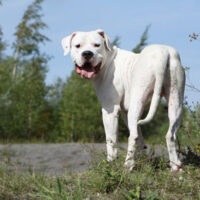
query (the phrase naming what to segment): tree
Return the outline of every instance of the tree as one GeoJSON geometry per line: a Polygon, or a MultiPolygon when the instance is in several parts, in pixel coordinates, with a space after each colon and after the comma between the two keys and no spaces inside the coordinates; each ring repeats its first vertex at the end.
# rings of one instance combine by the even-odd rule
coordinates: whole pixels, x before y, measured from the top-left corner
{"type": "Polygon", "coordinates": [[[3,40],[3,33],[0,27],[0,61],[2,61],[3,57],[3,52],[5,48],[5,44],[3,40]]]}
{"type": "Polygon", "coordinates": [[[45,130],[43,129],[44,124],[41,124],[41,118],[45,111],[46,105],[46,101],[45,97],[47,92],[46,89],[45,82],[44,82],[47,69],[46,68],[47,62],[49,57],[43,53],[40,52],[40,45],[50,40],[46,36],[39,32],[48,26],[42,21],[41,8],[42,0],[35,0],[27,9],[23,15],[21,23],[17,26],[15,34],[16,39],[13,45],[14,54],[12,62],[11,77],[10,88],[7,95],[7,99],[9,100],[9,104],[4,108],[4,114],[9,118],[6,118],[10,120],[0,120],[0,125],[2,132],[6,137],[10,137],[27,138],[40,136],[44,134],[41,130],[45,130]]]}
{"type": "Polygon", "coordinates": [[[142,35],[140,39],[140,41],[132,51],[135,53],[140,53],[142,50],[147,44],[148,37],[148,33],[150,26],[149,24],[145,29],[145,30],[142,35]]]}
{"type": "Polygon", "coordinates": [[[63,90],[63,95],[61,103],[60,115],[61,119],[60,122],[61,133],[60,137],[62,140],[73,141],[88,141],[92,142],[97,141],[103,141],[104,139],[103,126],[101,120],[101,108],[98,102],[95,91],[91,82],[87,80],[82,79],[79,75],[77,75],[75,71],[72,71],[71,76],[68,78],[63,90]]]}
{"type": "Polygon", "coordinates": [[[112,45],[115,46],[119,47],[120,45],[120,37],[118,36],[116,36],[112,42],[112,45]]]}
{"type": "MultiPolygon", "coordinates": [[[[5,49],[5,42],[3,40],[3,33],[1,27],[0,28],[0,63],[2,61],[3,53],[3,52],[5,49]]],[[[0,6],[1,4],[1,0],[0,1],[0,6]]]]}
{"type": "Polygon", "coordinates": [[[1,26],[0,29],[0,75],[1,73],[0,80],[0,99],[1,99],[7,90],[8,88],[9,82],[8,84],[9,80],[9,69],[6,64],[7,63],[6,61],[7,59],[4,53],[5,47],[5,42],[3,40],[3,33],[1,29],[1,26]]]}
{"type": "MultiPolygon", "coordinates": [[[[3,33],[1,27],[0,28],[0,111],[1,109],[0,116],[0,135],[3,136],[3,135],[5,136],[4,130],[6,127],[6,122],[10,120],[7,117],[7,105],[9,104],[8,95],[8,91],[10,87],[10,72],[11,66],[13,59],[5,55],[5,47],[6,45],[3,39],[3,33]]],[[[1,6],[1,2],[0,0],[0,4],[1,6]]]]}
{"type": "MultiPolygon", "coordinates": [[[[41,64],[46,64],[47,62],[47,58],[44,54],[42,55],[41,56],[40,49],[40,44],[43,43],[43,44],[49,40],[46,36],[40,33],[40,30],[42,30],[48,26],[41,20],[42,15],[40,13],[41,9],[41,4],[44,0],[36,0],[28,7],[23,16],[22,21],[17,27],[17,29],[15,33],[16,39],[16,40],[13,45],[14,49],[14,56],[16,60],[16,65],[14,65],[13,70],[13,76],[15,77],[16,73],[22,69],[16,69],[21,67],[21,61],[29,59],[32,57],[32,59],[38,60],[41,64]]],[[[24,67],[21,68],[24,69],[24,67]]]]}
{"type": "Polygon", "coordinates": [[[55,83],[49,86],[48,87],[47,99],[50,105],[54,106],[58,105],[60,101],[62,98],[62,92],[65,84],[64,83],[61,78],[58,78],[55,83]]]}

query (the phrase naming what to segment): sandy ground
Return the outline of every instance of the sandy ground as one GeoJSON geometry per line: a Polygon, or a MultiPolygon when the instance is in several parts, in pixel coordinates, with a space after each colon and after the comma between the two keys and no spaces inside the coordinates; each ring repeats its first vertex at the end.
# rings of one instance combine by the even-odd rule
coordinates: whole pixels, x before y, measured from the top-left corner
{"type": "MultiPolygon", "coordinates": [[[[105,151],[105,147],[106,147],[104,143],[99,144],[99,143],[92,144],[84,143],[86,144],[74,143],[66,143],[62,144],[20,144],[4,145],[0,145],[0,166],[6,166],[10,170],[16,170],[24,172],[33,171],[36,173],[44,173],[50,175],[61,175],[69,170],[73,172],[81,172],[85,170],[90,167],[90,162],[95,153],[101,151],[105,151]]],[[[147,149],[145,150],[149,155],[152,151],[153,148],[156,156],[163,155],[168,158],[167,152],[165,147],[160,147],[162,146],[157,145],[153,147],[147,144],[147,149]]],[[[126,151],[126,144],[119,144],[121,151],[126,151]]]]}

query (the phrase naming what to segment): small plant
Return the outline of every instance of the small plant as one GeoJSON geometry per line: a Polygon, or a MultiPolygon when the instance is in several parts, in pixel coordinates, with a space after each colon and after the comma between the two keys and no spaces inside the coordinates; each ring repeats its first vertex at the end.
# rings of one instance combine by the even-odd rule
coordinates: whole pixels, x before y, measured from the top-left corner
{"type": "Polygon", "coordinates": [[[200,144],[198,144],[195,146],[197,154],[200,154],[200,144]]]}
{"type": "MultiPolygon", "coordinates": [[[[184,165],[192,165],[196,167],[200,167],[200,139],[199,141],[200,133],[200,104],[199,102],[193,105],[194,106],[189,105],[186,99],[184,104],[185,110],[183,120],[183,124],[181,128],[182,134],[180,134],[177,138],[178,150],[179,154],[183,156],[182,160],[184,165]]],[[[194,89],[199,90],[193,86],[189,86],[194,89]]]]}
{"type": "Polygon", "coordinates": [[[187,149],[186,149],[181,152],[183,156],[183,162],[185,165],[189,165],[189,164],[194,166],[196,167],[200,167],[200,154],[198,153],[198,149],[192,149],[192,148],[188,146],[187,149]]]}
{"type": "Polygon", "coordinates": [[[162,157],[155,157],[151,159],[151,164],[154,169],[157,170],[157,169],[162,170],[166,170],[168,167],[167,163],[164,157],[165,156],[160,156],[162,157]]]}
{"type": "Polygon", "coordinates": [[[137,185],[135,190],[131,190],[127,191],[124,187],[124,191],[123,194],[126,200],[141,199],[141,191],[139,185],[138,187],[137,185]]]}
{"type": "Polygon", "coordinates": [[[108,193],[112,192],[123,185],[126,178],[127,172],[124,168],[123,165],[123,161],[119,159],[116,159],[118,160],[112,162],[108,162],[104,159],[105,160],[102,160],[96,165],[94,167],[91,171],[91,173],[95,173],[96,175],[96,177],[92,182],[94,181],[93,185],[94,184],[96,180],[96,182],[99,186],[98,190],[101,191],[108,193]]]}
{"type": "Polygon", "coordinates": [[[160,199],[158,195],[158,190],[156,190],[153,192],[147,191],[145,197],[145,199],[150,200],[160,200],[160,199]]]}

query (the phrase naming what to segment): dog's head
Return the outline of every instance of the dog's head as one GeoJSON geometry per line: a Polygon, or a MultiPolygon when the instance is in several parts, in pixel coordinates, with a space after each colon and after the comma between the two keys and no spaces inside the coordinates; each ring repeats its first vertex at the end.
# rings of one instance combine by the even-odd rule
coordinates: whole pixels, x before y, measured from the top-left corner
{"type": "Polygon", "coordinates": [[[69,36],[66,37],[62,39],[62,46],[64,50],[64,55],[66,55],[70,52],[71,52],[71,56],[76,68],[76,72],[80,75],[85,78],[92,78],[99,72],[101,68],[105,63],[105,61],[107,57],[107,53],[112,50],[112,48],[108,37],[103,30],[97,30],[96,31],[86,32],[75,32],[69,36]]]}

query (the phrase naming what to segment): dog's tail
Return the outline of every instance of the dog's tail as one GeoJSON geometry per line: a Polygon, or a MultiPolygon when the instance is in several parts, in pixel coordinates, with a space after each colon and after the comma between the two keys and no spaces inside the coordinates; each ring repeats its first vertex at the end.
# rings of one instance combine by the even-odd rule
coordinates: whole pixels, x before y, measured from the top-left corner
{"type": "Polygon", "coordinates": [[[160,101],[161,94],[164,80],[165,76],[165,74],[168,64],[169,58],[169,54],[167,51],[166,59],[164,63],[163,61],[163,66],[158,68],[158,70],[155,77],[155,83],[154,90],[151,102],[149,111],[145,119],[139,120],[138,123],[140,125],[146,124],[146,123],[150,122],[153,118],[155,114],[160,101]]]}

